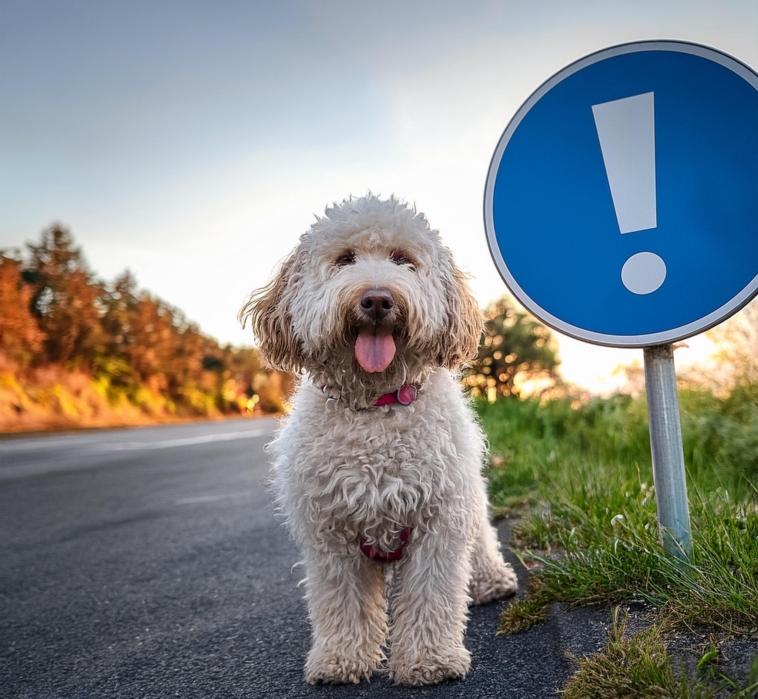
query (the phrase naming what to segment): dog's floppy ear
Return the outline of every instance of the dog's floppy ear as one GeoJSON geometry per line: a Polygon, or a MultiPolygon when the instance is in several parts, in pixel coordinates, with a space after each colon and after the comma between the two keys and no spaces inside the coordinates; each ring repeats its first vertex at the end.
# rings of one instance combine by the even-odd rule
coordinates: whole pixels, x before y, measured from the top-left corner
{"type": "Polygon", "coordinates": [[[483,331],[483,318],[477,303],[468,285],[466,276],[458,268],[448,254],[448,270],[444,278],[448,309],[448,322],[441,338],[439,361],[441,366],[453,371],[474,360],[478,352],[481,335],[483,331]]]}
{"type": "Polygon", "coordinates": [[[298,283],[301,269],[299,252],[296,248],[281,264],[274,278],[264,287],[252,293],[240,311],[238,317],[244,329],[247,319],[250,319],[254,335],[259,339],[261,357],[270,367],[276,370],[298,373],[302,366],[302,354],[300,344],[294,334],[291,314],[289,310],[289,301],[293,294],[292,285],[298,283]]]}

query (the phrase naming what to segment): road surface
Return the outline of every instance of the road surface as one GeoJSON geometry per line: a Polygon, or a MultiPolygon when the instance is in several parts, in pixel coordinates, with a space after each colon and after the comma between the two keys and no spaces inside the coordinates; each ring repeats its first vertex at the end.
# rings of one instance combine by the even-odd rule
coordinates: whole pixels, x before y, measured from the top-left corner
{"type": "Polygon", "coordinates": [[[309,642],[308,627],[297,551],[274,516],[265,484],[269,472],[263,448],[276,424],[273,419],[236,420],[0,440],[0,697],[46,699],[243,697],[251,699],[317,697],[391,697],[540,698],[552,696],[573,670],[563,651],[586,652],[600,647],[605,634],[600,616],[589,611],[569,622],[565,614],[553,613],[548,623],[517,637],[495,637],[501,602],[472,609],[466,641],[474,659],[468,679],[416,690],[392,686],[385,675],[357,686],[311,687],[303,682],[302,669],[309,642]]]}

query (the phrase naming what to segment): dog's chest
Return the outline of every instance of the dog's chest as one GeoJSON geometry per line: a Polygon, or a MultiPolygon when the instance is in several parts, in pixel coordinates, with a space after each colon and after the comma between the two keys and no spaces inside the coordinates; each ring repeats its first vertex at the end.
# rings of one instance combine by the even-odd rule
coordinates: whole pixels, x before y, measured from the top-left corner
{"type": "Polygon", "coordinates": [[[275,458],[275,480],[279,501],[289,515],[296,536],[316,544],[337,540],[350,546],[361,540],[384,551],[396,550],[404,530],[412,528],[411,541],[429,527],[442,512],[457,512],[464,517],[473,478],[479,478],[482,444],[470,414],[460,397],[459,389],[447,372],[432,376],[412,406],[393,406],[355,412],[340,404],[325,405],[324,395],[318,388],[306,385],[294,399],[295,408],[272,447],[275,458]]]}
{"type": "Polygon", "coordinates": [[[384,415],[379,419],[346,425],[335,424],[311,441],[299,458],[302,470],[298,469],[303,496],[310,500],[311,507],[322,515],[326,514],[332,522],[344,522],[348,528],[363,531],[377,526],[391,528],[413,526],[429,516],[439,498],[448,497],[445,473],[450,471],[455,454],[450,435],[442,424],[431,426],[398,411],[392,415],[384,415]]]}
{"type": "Polygon", "coordinates": [[[370,439],[363,443],[354,443],[348,453],[339,448],[328,458],[329,468],[320,470],[317,477],[321,491],[331,508],[334,516],[341,516],[347,519],[371,521],[382,519],[410,524],[409,520],[427,505],[436,492],[435,484],[439,479],[438,471],[441,466],[429,459],[427,450],[419,450],[419,445],[407,442],[400,434],[382,438],[370,439]]]}

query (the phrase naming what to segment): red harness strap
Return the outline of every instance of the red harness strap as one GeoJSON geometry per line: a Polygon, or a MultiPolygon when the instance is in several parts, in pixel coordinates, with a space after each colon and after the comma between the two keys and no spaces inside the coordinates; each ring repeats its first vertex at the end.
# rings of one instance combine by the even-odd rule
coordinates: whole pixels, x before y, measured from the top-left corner
{"type": "Polygon", "coordinates": [[[360,542],[360,550],[368,557],[379,562],[390,562],[398,560],[402,558],[404,549],[410,536],[411,528],[407,526],[402,532],[400,538],[400,543],[398,547],[392,551],[388,552],[383,551],[367,544],[365,539],[362,538],[360,542]]]}

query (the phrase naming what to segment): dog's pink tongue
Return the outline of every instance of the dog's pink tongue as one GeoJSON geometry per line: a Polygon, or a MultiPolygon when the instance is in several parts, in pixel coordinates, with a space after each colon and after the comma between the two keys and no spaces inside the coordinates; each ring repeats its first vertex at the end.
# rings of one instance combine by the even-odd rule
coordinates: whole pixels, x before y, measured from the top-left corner
{"type": "Polygon", "coordinates": [[[387,368],[393,359],[396,351],[395,343],[391,333],[381,334],[374,334],[369,331],[361,331],[358,335],[355,345],[355,355],[361,367],[368,373],[382,372],[387,368]]]}

